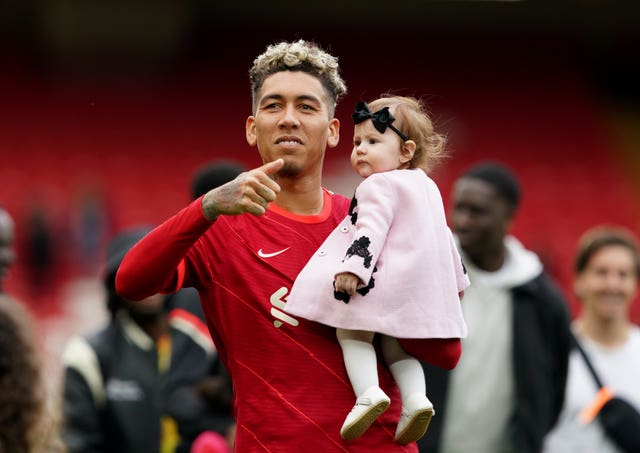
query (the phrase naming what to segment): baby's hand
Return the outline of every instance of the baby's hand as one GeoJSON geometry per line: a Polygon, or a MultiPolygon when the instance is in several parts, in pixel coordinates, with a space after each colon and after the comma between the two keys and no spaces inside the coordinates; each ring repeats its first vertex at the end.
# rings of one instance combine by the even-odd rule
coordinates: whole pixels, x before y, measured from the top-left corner
{"type": "Polygon", "coordinates": [[[347,272],[336,275],[334,285],[336,291],[340,292],[344,292],[350,295],[354,295],[360,280],[355,274],[347,272]]]}

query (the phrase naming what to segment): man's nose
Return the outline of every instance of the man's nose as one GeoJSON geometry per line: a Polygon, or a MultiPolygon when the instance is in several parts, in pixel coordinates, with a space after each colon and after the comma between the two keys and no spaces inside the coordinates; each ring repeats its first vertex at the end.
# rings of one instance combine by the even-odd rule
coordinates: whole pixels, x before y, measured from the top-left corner
{"type": "Polygon", "coordinates": [[[454,219],[457,226],[462,228],[466,227],[470,224],[471,220],[471,216],[468,210],[461,209],[455,209],[452,216],[454,219]]]}
{"type": "Polygon", "coordinates": [[[300,123],[295,106],[288,106],[284,109],[282,117],[280,120],[280,126],[285,127],[297,127],[300,123]]]}

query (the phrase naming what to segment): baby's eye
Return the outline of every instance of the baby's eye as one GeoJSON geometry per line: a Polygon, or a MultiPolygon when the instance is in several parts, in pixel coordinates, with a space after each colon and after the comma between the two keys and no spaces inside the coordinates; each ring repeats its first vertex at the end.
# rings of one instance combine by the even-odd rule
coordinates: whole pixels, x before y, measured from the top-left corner
{"type": "Polygon", "coordinates": [[[377,143],[378,141],[376,139],[372,138],[370,139],[369,139],[368,143],[372,145],[377,143]]]}

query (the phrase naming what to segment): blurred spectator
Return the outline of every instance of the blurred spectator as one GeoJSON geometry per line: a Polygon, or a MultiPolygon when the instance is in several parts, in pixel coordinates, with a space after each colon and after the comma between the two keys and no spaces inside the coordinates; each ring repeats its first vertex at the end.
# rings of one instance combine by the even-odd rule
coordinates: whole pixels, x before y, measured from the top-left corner
{"type": "Polygon", "coordinates": [[[56,424],[60,417],[48,411],[46,388],[43,381],[41,357],[37,348],[30,316],[21,304],[7,296],[0,295],[0,451],[8,453],[36,453],[45,452],[52,453],[64,451],[56,424]]]}
{"type": "Polygon", "coordinates": [[[4,292],[4,287],[3,283],[10,269],[14,264],[16,257],[14,246],[15,240],[14,223],[13,219],[6,209],[0,205],[0,294],[4,292]]]}
{"type": "Polygon", "coordinates": [[[118,234],[108,245],[104,282],[108,296],[107,304],[111,317],[107,326],[92,335],[72,338],[63,353],[65,428],[62,436],[71,452],[84,452],[153,453],[188,452],[192,441],[203,431],[213,429],[217,420],[209,409],[201,388],[203,379],[207,378],[213,365],[214,347],[208,334],[191,321],[193,316],[167,310],[167,296],[159,294],[153,295],[141,303],[132,304],[118,296],[115,290],[115,273],[125,253],[148,232],[149,228],[136,228],[118,234]]]}
{"type": "Polygon", "coordinates": [[[51,290],[51,286],[53,274],[54,256],[54,242],[50,223],[43,205],[34,205],[30,211],[23,229],[25,245],[24,252],[24,262],[26,266],[28,278],[28,285],[33,297],[37,299],[44,291],[51,290]]]}
{"type": "MultiPolygon", "coordinates": [[[[575,334],[603,383],[612,390],[615,395],[623,398],[640,410],[640,328],[629,321],[629,311],[637,293],[640,270],[640,254],[637,241],[629,232],[619,227],[595,227],[584,234],[579,244],[575,262],[574,292],[580,304],[580,311],[572,326],[575,334]]],[[[565,403],[558,424],[546,440],[544,452],[549,453],[579,452],[584,453],[616,453],[620,451],[606,435],[597,417],[589,423],[584,423],[580,417],[581,412],[593,404],[599,389],[577,349],[571,353],[565,403]]]]}
{"type": "Polygon", "coordinates": [[[71,232],[76,255],[75,260],[79,270],[84,273],[92,275],[98,272],[97,266],[102,260],[105,243],[111,232],[111,215],[100,186],[91,186],[87,185],[79,188],[76,194],[76,202],[71,217],[71,232]]]}
{"type": "Polygon", "coordinates": [[[210,162],[199,167],[193,175],[191,179],[191,197],[194,200],[205,194],[209,191],[234,179],[238,175],[248,169],[236,161],[220,159],[210,162]]]}
{"type": "Polygon", "coordinates": [[[455,182],[452,195],[451,223],[458,240],[471,283],[462,302],[464,314],[468,327],[468,336],[463,342],[463,354],[457,367],[450,373],[427,366],[428,386],[432,388],[437,415],[433,420],[428,435],[419,441],[420,451],[446,453],[489,453],[504,452],[535,453],[541,450],[544,436],[556,422],[563,403],[570,345],[569,314],[566,302],[544,270],[539,258],[508,233],[520,200],[519,184],[514,175],[502,165],[488,162],[471,168],[455,182]]]}

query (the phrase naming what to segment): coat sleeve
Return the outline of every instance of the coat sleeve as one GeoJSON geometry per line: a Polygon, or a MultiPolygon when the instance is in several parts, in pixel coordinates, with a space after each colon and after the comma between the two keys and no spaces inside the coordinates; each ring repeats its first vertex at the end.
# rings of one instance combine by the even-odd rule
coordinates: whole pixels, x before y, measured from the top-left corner
{"type": "Polygon", "coordinates": [[[389,180],[381,174],[375,174],[370,176],[361,183],[356,190],[355,197],[357,205],[354,209],[355,229],[352,243],[346,251],[345,256],[336,273],[350,272],[359,277],[362,286],[368,284],[378,259],[383,248],[394,217],[396,201],[393,188],[389,180]]]}
{"type": "Polygon", "coordinates": [[[213,223],[204,217],[201,207],[201,199],[197,199],[188,206],[150,232],[127,253],[119,267],[116,278],[116,288],[119,294],[126,299],[135,301],[140,300],[158,293],[171,293],[177,291],[183,284],[186,266],[184,258],[197,241],[210,227],[213,223]]]}

